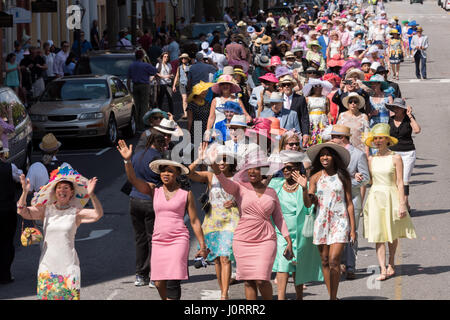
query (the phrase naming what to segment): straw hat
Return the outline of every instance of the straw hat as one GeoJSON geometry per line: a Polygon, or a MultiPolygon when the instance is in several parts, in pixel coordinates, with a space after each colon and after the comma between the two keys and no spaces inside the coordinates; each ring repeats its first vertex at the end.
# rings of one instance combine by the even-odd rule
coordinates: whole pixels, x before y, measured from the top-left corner
{"type": "Polygon", "coordinates": [[[397,144],[398,143],[398,139],[394,137],[390,136],[390,125],[385,123],[379,123],[374,126],[369,133],[367,139],[366,137],[365,144],[369,147],[374,147],[373,142],[374,138],[377,137],[387,137],[390,141],[389,146],[393,146],[397,144]]]}
{"type": "Polygon", "coordinates": [[[264,35],[261,39],[261,44],[267,45],[265,44],[270,44],[272,41],[271,37],[267,35],[264,35]]]}
{"type": "Polygon", "coordinates": [[[182,53],[184,54],[180,55],[179,59],[181,60],[181,59],[185,58],[189,59],[190,58],[188,54],[186,53],[182,53]]]}
{"type": "Polygon", "coordinates": [[[280,85],[281,84],[287,83],[296,84],[296,80],[290,75],[286,75],[282,77],[281,77],[279,81],[280,85]]]}
{"type": "Polygon", "coordinates": [[[178,126],[176,122],[174,120],[162,119],[162,120],[159,125],[153,128],[163,133],[170,134],[174,136],[176,136],[178,135],[177,130],[178,126]]]}
{"type": "Polygon", "coordinates": [[[342,125],[333,125],[332,128],[332,132],[331,130],[330,135],[346,136],[348,137],[352,135],[351,133],[351,129],[349,127],[342,125]]]}
{"type": "Polygon", "coordinates": [[[356,98],[359,100],[358,107],[360,109],[364,107],[365,106],[365,102],[364,98],[357,93],[356,92],[352,92],[350,93],[342,99],[342,102],[344,106],[348,109],[349,109],[349,105],[348,103],[351,98],[356,98]]]}
{"type": "Polygon", "coordinates": [[[290,163],[310,162],[309,161],[311,160],[307,157],[306,153],[292,150],[282,150],[280,153],[280,158],[283,164],[290,163]]]}
{"type": "Polygon", "coordinates": [[[59,142],[53,134],[54,133],[49,133],[43,137],[41,142],[39,145],[39,147],[42,151],[47,152],[52,152],[58,150],[61,146],[62,145],[61,142],[59,142]]]}
{"type": "Polygon", "coordinates": [[[347,79],[351,78],[356,74],[359,80],[363,81],[365,78],[364,72],[362,70],[355,68],[354,68],[350,70],[346,73],[346,75],[345,79],[347,79]]]}
{"type": "Polygon", "coordinates": [[[222,76],[223,75],[229,75],[234,76],[235,72],[235,70],[233,66],[225,66],[223,70],[222,76]]]}
{"type": "Polygon", "coordinates": [[[350,154],[348,150],[346,148],[331,142],[327,142],[327,143],[320,144],[310,147],[306,152],[312,163],[320,153],[322,149],[327,148],[333,149],[339,155],[345,166],[346,167],[349,165],[350,161],[350,154]]]}
{"type": "Polygon", "coordinates": [[[318,40],[312,40],[314,41],[310,41],[307,46],[310,50],[312,47],[312,46],[316,46],[319,47],[319,51],[320,49],[321,51],[322,47],[319,43],[318,40]]]}
{"type": "Polygon", "coordinates": [[[234,126],[245,128],[250,128],[247,124],[245,115],[234,115],[230,122],[226,124],[227,127],[234,126]]]}
{"type": "Polygon", "coordinates": [[[50,175],[49,182],[44,186],[40,188],[39,192],[36,192],[31,202],[31,206],[36,206],[51,205],[56,203],[55,188],[58,183],[65,181],[72,183],[74,190],[74,195],[69,202],[70,206],[80,209],[84,207],[88,202],[90,198],[87,191],[88,184],[89,180],[84,177],[74,169],[68,165],[66,165],[53,171],[50,175]]]}
{"type": "Polygon", "coordinates": [[[285,41],[283,41],[278,44],[277,45],[278,47],[285,46],[288,48],[288,51],[291,47],[292,46],[285,41]]]}
{"type": "Polygon", "coordinates": [[[201,81],[199,83],[194,86],[192,91],[188,98],[188,102],[192,102],[195,96],[199,95],[208,90],[215,84],[213,83],[208,83],[201,81]]]}
{"type": "Polygon", "coordinates": [[[218,80],[217,83],[212,86],[212,91],[217,94],[221,94],[220,84],[224,84],[227,83],[231,85],[231,93],[237,93],[241,91],[241,89],[234,79],[233,76],[229,75],[221,75],[218,80]]]}
{"type": "Polygon", "coordinates": [[[295,60],[296,57],[293,52],[289,51],[288,50],[285,54],[285,59],[292,58],[294,58],[295,60]]]}
{"type": "Polygon", "coordinates": [[[189,169],[185,166],[184,165],[174,161],[165,159],[161,159],[153,161],[149,165],[150,169],[157,174],[160,174],[160,167],[163,166],[174,166],[180,168],[182,172],[182,174],[187,175],[190,173],[189,169]]]}

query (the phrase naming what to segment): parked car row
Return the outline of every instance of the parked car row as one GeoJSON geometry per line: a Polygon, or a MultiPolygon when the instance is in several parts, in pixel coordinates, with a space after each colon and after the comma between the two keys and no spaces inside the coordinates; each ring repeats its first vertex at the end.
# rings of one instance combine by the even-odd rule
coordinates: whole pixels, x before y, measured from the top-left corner
{"type": "Polygon", "coordinates": [[[450,0],[438,0],[438,6],[442,7],[444,10],[449,11],[450,9],[450,0]]]}

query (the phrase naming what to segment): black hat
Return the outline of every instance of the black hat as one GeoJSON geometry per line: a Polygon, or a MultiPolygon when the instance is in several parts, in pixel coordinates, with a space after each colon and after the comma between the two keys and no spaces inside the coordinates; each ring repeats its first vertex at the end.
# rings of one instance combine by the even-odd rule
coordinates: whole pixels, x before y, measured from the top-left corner
{"type": "Polygon", "coordinates": [[[379,66],[376,70],[375,74],[386,74],[390,72],[383,66],[379,66]]]}

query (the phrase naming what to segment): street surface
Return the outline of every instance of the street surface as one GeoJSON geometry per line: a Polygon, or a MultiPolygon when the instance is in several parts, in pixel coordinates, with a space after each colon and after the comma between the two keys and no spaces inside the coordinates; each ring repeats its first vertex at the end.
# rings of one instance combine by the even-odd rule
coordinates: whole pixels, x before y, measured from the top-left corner
{"type": "MultiPolygon", "coordinates": [[[[361,218],[359,229],[359,247],[356,280],[341,280],[338,295],[340,299],[380,300],[419,299],[449,299],[450,273],[449,228],[450,197],[448,197],[450,177],[448,162],[450,158],[450,130],[447,123],[450,116],[450,14],[438,7],[435,1],[425,1],[423,5],[397,1],[386,3],[386,10],[389,16],[398,16],[400,21],[412,18],[424,28],[424,34],[429,36],[428,80],[416,80],[413,61],[407,58],[401,66],[400,81],[402,93],[412,107],[417,120],[422,127],[422,133],[415,137],[418,158],[411,185],[412,218],[418,238],[414,240],[401,240],[398,248],[396,266],[396,276],[382,283],[373,280],[377,277],[378,267],[374,244],[369,244],[362,236],[363,222],[361,218]]],[[[76,245],[82,272],[82,282],[81,299],[86,300],[159,300],[158,290],[145,287],[135,288],[134,261],[135,257],[134,238],[128,206],[128,197],[119,191],[126,179],[123,163],[119,154],[115,149],[106,147],[95,140],[63,141],[63,148],[58,158],[69,163],[86,177],[98,176],[99,180],[97,194],[105,209],[105,215],[98,223],[81,226],[78,231],[76,245]]],[[[23,248],[16,237],[17,247],[16,256],[12,269],[16,282],[0,287],[0,299],[36,300],[36,282],[40,251],[38,246],[23,248]]],[[[192,264],[198,242],[192,234],[189,269],[190,279],[182,283],[182,300],[212,300],[221,298],[213,265],[197,271],[192,264]]],[[[305,300],[319,300],[328,299],[327,287],[322,283],[310,283],[305,291],[305,300]]],[[[242,282],[230,287],[230,299],[244,299],[244,287],[242,282]]],[[[287,289],[287,299],[295,299],[294,286],[291,279],[287,289]]],[[[197,198],[205,188],[195,183],[193,189],[197,198]]],[[[277,293],[276,285],[272,284],[275,300],[277,293]]],[[[178,116],[181,112],[181,104],[177,103],[178,116]]],[[[40,155],[36,152],[33,161],[38,160],[40,155]]],[[[203,216],[199,206],[197,207],[202,220],[203,216]]],[[[136,144],[137,138],[127,142],[136,144]]]]}

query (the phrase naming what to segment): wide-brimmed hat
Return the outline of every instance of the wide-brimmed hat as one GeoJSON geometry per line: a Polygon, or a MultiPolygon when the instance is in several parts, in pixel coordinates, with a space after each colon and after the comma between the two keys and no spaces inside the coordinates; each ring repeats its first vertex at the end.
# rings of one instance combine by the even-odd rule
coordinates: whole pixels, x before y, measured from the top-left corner
{"type": "Polygon", "coordinates": [[[408,26],[412,26],[413,27],[418,25],[416,21],[414,20],[410,21],[408,24],[408,26]]]}
{"type": "Polygon", "coordinates": [[[41,142],[39,145],[39,147],[42,151],[47,152],[52,152],[57,150],[61,147],[62,143],[57,140],[53,133],[49,133],[43,137],[41,142]]]}
{"type": "Polygon", "coordinates": [[[383,76],[379,74],[376,74],[372,76],[369,81],[363,81],[364,84],[368,86],[369,86],[373,83],[381,83],[381,90],[385,90],[390,87],[389,86],[389,85],[385,80],[383,76]]]}
{"type": "Polygon", "coordinates": [[[306,154],[307,153],[291,150],[282,150],[280,153],[280,158],[283,164],[289,163],[293,163],[310,162],[310,160],[306,154]]]}
{"type": "Polygon", "coordinates": [[[346,148],[331,142],[327,142],[327,143],[320,144],[310,147],[306,152],[312,163],[320,153],[322,149],[327,148],[333,149],[339,156],[344,163],[345,167],[349,166],[350,160],[350,154],[348,150],[346,148]]]}
{"type": "Polygon", "coordinates": [[[284,102],[283,96],[282,93],[276,91],[271,93],[270,98],[268,101],[270,103],[277,103],[284,102]]]}
{"type": "Polygon", "coordinates": [[[278,83],[279,81],[276,76],[272,73],[267,73],[263,76],[259,77],[259,80],[262,80],[275,83],[278,83]]]}
{"type": "Polygon", "coordinates": [[[390,141],[390,146],[396,145],[398,143],[398,139],[394,137],[390,136],[390,125],[385,123],[379,123],[374,126],[369,133],[365,141],[365,144],[370,147],[374,147],[373,142],[374,138],[377,137],[384,136],[382,137],[387,137],[390,141]]]}
{"type": "Polygon", "coordinates": [[[271,60],[270,63],[271,61],[270,65],[273,66],[280,66],[282,65],[281,58],[278,56],[272,56],[270,60],[271,60]]]}
{"type": "Polygon", "coordinates": [[[391,29],[389,33],[392,34],[399,34],[398,30],[394,28],[392,29],[391,29]]]}
{"type": "Polygon", "coordinates": [[[168,114],[164,111],[158,108],[155,108],[149,111],[143,116],[143,120],[144,124],[149,125],[150,125],[149,119],[155,114],[161,114],[163,117],[164,118],[168,119],[168,114]]]}
{"type": "Polygon", "coordinates": [[[35,194],[31,202],[32,206],[52,205],[56,203],[55,188],[58,183],[65,181],[70,182],[74,188],[74,197],[69,201],[70,206],[80,209],[84,207],[88,202],[90,198],[87,189],[89,181],[88,179],[84,177],[70,166],[69,165],[65,165],[51,172],[49,181],[46,185],[41,187],[39,191],[35,194]]]}
{"type": "Polygon", "coordinates": [[[255,32],[255,28],[252,26],[248,26],[247,29],[247,33],[254,33],[255,32]]]}
{"type": "Polygon", "coordinates": [[[380,62],[376,61],[372,63],[370,67],[370,69],[375,70],[376,70],[381,66],[380,62]]]}
{"type": "Polygon", "coordinates": [[[270,36],[266,35],[264,35],[261,39],[261,44],[265,44],[263,45],[270,44],[272,42],[272,38],[270,36]]]}
{"type": "Polygon", "coordinates": [[[285,59],[292,58],[296,58],[296,57],[292,51],[287,51],[285,54],[285,59]]]}
{"type": "Polygon", "coordinates": [[[270,117],[266,119],[269,119],[271,122],[271,127],[270,134],[278,136],[282,136],[287,130],[283,128],[281,128],[280,120],[278,118],[274,117],[270,117]]]}
{"type": "Polygon", "coordinates": [[[182,174],[187,175],[190,173],[189,169],[185,166],[184,165],[174,161],[165,159],[160,159],[158,160],[152,161],[149,165],[150,169],[157,174],[160,174],[160,167],[163,166],[174,166],[180,168],[182,172],[182,174]]]}
{"type": "Polygon", "coordinates": [[[257,134],[262,135],[266,137],[271,140],[273,140],[270,134],[271,126],[271,122],[269,119],[265,118],[257,118],[253,120],[254,125],[253,128],[247,129],[245,133],[247,135],[245,136],[250,136],[252,134],[257,134]]]}
{"type": "Polygon", "coordinates": [[[162,120],[159,125],[153,128],[163,133],[170,134],[174,136],[178,136],[178,134],[177,130],[178,126],[176,122],[174,120],[162,119],[162,120]]]}
{"type": "Polygon", "coordinates": [[[283,84],[288,83],[295,84],[297,83],[295,79],[290,75],[286,75],[282,77],[281,77],[279,81],[279,84],[283,84]]]}
{"type": "Polygon", "coordinates": [[[361,62],[361,66],[364,64],[370,64],[371,66],[372,62],[372,61],[367,58],[363,58],[363,60],[361,62]]]}
{"type": "Polygon", "coordinates": [[[360,109],[364,107],[365,105],[365,99],[357,93],[356,92],[352,92],[350,93],[342,99],[342,102],[344,106],[348,109],[349,109],[349,105],[348,103],[351,98],[355,98],[359,100],[358,108],[360,109]]]}
{"type": "Polygon", "coordinates": [[[383,75],[384,74],[389,73],[389,69],[388,71],[383,65],[382,67],[381,65],[376,69],[375,74],[379,74],[383,75]]]}
{"type": "Polygon", "coordinates": [[[231,93],[237,93],[241,91],[241,89],[233,77],[234,76],[228,75],[223,75],[221,76],[220,76],[217,82],[217,83],[212,86],[212,91],[217,94],[221,94],[220,84],[224,84],[227,83],[231,85],[231,93]]]}
{"type": "Polygon", "coordinates": [[[270,66],[271,62],[269,57],[265,55],[258,55],[255,60],[255,64],[263,67],[267,67],[270,66]]]}
{"type": "Polygon", "coordinates": [[[395,107],[396,107],[407,110],[405,109],[407,109],[406,101],[404,99],[400,98],[395,98],[393,101],[393,103],[388,103],[384,106],[388,109],[394,112],[395,112],[395,107]]]}
{"type": "Polygon", "coordinates": [[[234,112],[235,114],[239,114],[239,115],[243,114],[243,111],[239,103],[234,101],[227,101],[226,103],[218,107],[217,106],[217,111],[221,112],[230,111],[234,112]]]}
{"type": "Polygon", "coordinates": [[[199,83],[194,86],[191,93],[188,98],[188,102],[192,102],[193,98],[198,95],[199,95],[208,90],[215,84],[213,83],[212,83],[200,81],[199,83]]]}
{"type": "Polygon", "coordinates": [[[179,58],[180,60],[184,58],[190,59],[189,58],[191,57],[186,53],[184,53],[180,55],[179,58]]]}
{"type": "Polygon", "coordinates": [[[234,115],[230,122],[225,125],[228,127],[233,126],[237,126],[245,128],[250,128],[247,124],[245,115],[234,115]]]}
{"type": "Polygon", "coordinates": [[[9,149],[8,148],[4,148],[3,143],[0,139],[0,154],[7,153],[9,152],[9,149]]]}
{"type": "Polygon", "coordinates": [[[281,79],[279,78],[283,77],[287,75],[291,75],[292,74],[292,70],[284,66],[278,66],[275,70],[275,74],[276,78],[281,79]]]}
{"type": "Polygon", "coordinates": [[[235,68],[234,70],[234,74],[236,75],[240,75],[241,77],[245,78],[245,80],[247,79],[247,75],[245,73],[243,69],[239,68],[235,68]]]}
{"type": "Polygon", "coordinates": [[[331,130],[330,135],[346,136],[349,137],[353,134],[351,134],[351,130],[349,127],[342,125],[333,125],[332,128],[332,132],[331,130]]]}
{"type": "Polygon", "coordinates": [[[337,86],[339,86],[341,82],[341,79],[337,74],[333,73],[326,73],[322,78],[323,81],[327,81],[331,83],[331,80],[333,80],[335,81],[337,86]]]}
{"type": "Polygon", "coordinates": [[[363,71],[357,68],[354,68],[350,70],[346,73],[345,79],[347,79],[351,78],[356,74],[359,80],[363,81],[365,79],[365,75],[363,71]]]}
{"type": "Polygon", "coordinates": [[[237,182],[248,182],[248,170],[255,168],[266,168],[262,172],[263,175],[272,175],[279,171],[284,165],[280,162],[269,161],[269,159],[264,151],[260,150],[255,150],[252,152],[250,152],[245,156],[244,163],[239,172],[234,175],[233,180],[237,182]]]}
{"type": "Polygon", "coordinates": [[[310,41],[307,46],[310,49],[312,49],[312,46],[316,46],[319,47],[319,51],[320,49],[321,51],[322,47],[319,43],[318,40],[312,40],[314,41],[310,41]]]}
{"type": "Polygon", "coordinates": [[[357,30],[354,35],[355,37],[359,35],[359,34],[364,35],[364,31],[362,30],[357,30]]]}
{"type": "Polygon", "coordinates": [[[341,58],[341,55],[339,54],[335,54],[334,56],[330,58],[327,62],[327,67],[331,68],[334,67],[341,67],[345,64],[345,60],[341,58]]]}
{"type": "Polygon", "coordinates": [[[311,78],[307,84],[303,87],[303,92],[304,96],[309,96],[313,87],[319,86],[322,87],[322,96],[326,96],[331,92],[333,87],[331,83],[327,81],[323,81],[319,79],[317,79],[311,78]]]}

